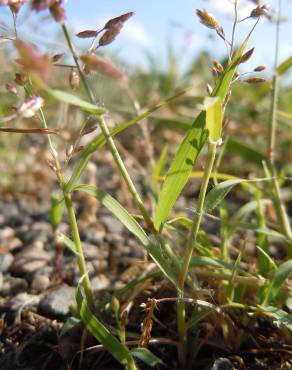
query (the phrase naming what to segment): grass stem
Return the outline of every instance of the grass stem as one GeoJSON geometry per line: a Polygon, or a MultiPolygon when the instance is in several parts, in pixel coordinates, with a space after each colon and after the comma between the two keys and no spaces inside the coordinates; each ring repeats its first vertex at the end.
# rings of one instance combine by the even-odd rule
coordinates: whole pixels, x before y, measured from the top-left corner
{"type": "Polygon", "coordinates": [[[182,266],[179,278],[179,283],[181,291],[179,294],[179,298],[181,298],[178,303],[177,319],[178,321],[178,328],[181,344],[186,348],[187,338],[187,328],[185,320],[185,303],[183,299],[184,297],[184,286],[188,271],[195,244],[196,244],[198,232],[201,224],[204,203],[206,195],[208,185],[211,175],[215,159],[216,153],[217,143],[209,142],[208,145],[208,154],[205,168],[201,186],[199,196],[197,207],[194,217],[188,241],[185,253],[183,259],[182,266]]]}

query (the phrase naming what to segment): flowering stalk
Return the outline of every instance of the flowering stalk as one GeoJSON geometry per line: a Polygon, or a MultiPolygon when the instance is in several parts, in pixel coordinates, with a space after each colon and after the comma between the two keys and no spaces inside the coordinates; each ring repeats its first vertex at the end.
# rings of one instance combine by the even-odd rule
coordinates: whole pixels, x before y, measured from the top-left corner
{"type": "Polygon", "coordinates": [[[217,142],[208,141],[208,153],[201,186],[199,195],[198,202],[191,229],[185,253],[183,259],[182,266],[179,278],[180,293],[179,296],[177,315],[178,329],[180,338],[180,342],[186,347],[187,341],[187,329],[185,319],[185,312],[184,289],[185,282],[189,268],[190,263],[192,255],[197,239],[198,233],[201,223],[204,203],[206,195],[208,184],[211,176],[216,154],[217,142]]]}

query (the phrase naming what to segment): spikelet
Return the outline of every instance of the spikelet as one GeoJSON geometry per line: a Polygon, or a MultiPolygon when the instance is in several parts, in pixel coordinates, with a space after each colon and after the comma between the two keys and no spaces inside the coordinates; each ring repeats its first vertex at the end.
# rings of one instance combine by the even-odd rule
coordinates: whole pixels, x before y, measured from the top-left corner
{"type": "Polygon", "coordinates": [[[266,82],[267,81],[263,78],[257,77],[252,77],[246,80],[243,81],[250,84],[254,84],[266,82]]]}
{"type": "Polygon", "coordinates": [[[204,9],[202,10],[198,9],[197,8],[196,13],[199,18],[201,23],[207,27],[211,29],[217,30],[221,29],[221,28],[215,17],[204,9]]]}

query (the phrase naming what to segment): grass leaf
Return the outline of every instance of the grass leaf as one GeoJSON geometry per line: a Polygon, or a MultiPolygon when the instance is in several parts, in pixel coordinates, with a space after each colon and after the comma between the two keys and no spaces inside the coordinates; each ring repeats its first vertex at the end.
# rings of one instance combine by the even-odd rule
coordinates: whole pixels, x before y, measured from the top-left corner
{"type": "Polygon", "coordinates": [[[58,232],[58,242],[63,243],[65,247],[66,247],[76,256],[80,255],[79,254],[76,250],[75,244],[72,240],[62,233],[60,232],[58,232]]]}
{"type": "Polygon", "coordinates": [[[75,95],[69,93],[64,91],[58,90],[53,90],[49,89],[48,91],[47,89],[48,94],[57,100],[71,105],[77,106],[86,111],[95,115],[101,115],[107,112],[105,108],[98,106],[83,100],[75,95]]]}
{"type": "Polygon", "coordinates": [[[292,65],[292,56],[289,57],[283,62],[278,66],[276,70],[277,70],[278,75],[281,75],[285,73],[292,65]]]}
{"type": "Polygon", "coordinates": [[[104,325],[93,315],[82,296],[79,285],[76,291],[76,299],[78,307],[78,311],[82,321],[88,330],[104,347],[107,350],[122,364],[126,364],[127,359],[130,355],[126,347],[121,344],[116,337],[114,337],[104,325]]]}
{"type": "Polygon", "coordinates": [[[268,316],[272,317],[277,322],[286,327],[291,331],[292,331],[292,316],[283,310],[280,309],[272,306],[264,306],[266,307],[259,306],[262,312],[268,316]]]}
{"type": "Polygon", "coordinates": [[[247,180],[241,179],[231,179],[233,180],[228,180],[220,183],[213,188],[207,195],[205,199],[204,206],[204,211],[207,213],[211,211],[218,206],[221,202],[227,195],[232,189],[234,186],[246,181],[247,180]]]}
{"type": "MultiPolygon", "coordinates": [[[[70,179],[67,184],[65,188],[65,192],[69,193],[72,189],[74,185],[79,179],[91,157],[95,151],[105,145],[106,141],[104,135],[100,134],[88,143],[82,152],[81,156],[74,169],[70,179]]],[[[162,107],[171,101],[177,98],[185,93],[185,91],[182,91],[167,99],[156,104],[149,109],[145,112],[131,120],[127,122],[121,124],[117,126],[110,131],[110,135],[113,137],[127,129],[129,127],[142,120],[150,115],[155,111],[162,107]]]]}
{"type": "Polygon", "coordinates": [[[128,212],[122,205],[107,193],[101,190],[94,186],[82,184],[74,187],[73,191],[82,191],[87,193],[96,198],[111,212],[117,217],[130,232],[134,234],[144,247],[150,255],[156,264],[167,278],[178,288],[177,278],[169,265],[167,261],[160,252],[159,246],[155,245],[150,239],[138,223],[128,212]]]}
{"type": "MultiPolygon", "coordinates": [[[[195,120],[178,150],[172,162],[165,179],[162,189],[160,193],[154,221],[154,225],[158,231],[160,230],[165,222],[176,200],[187,182],[201,150],[207,138],[205,123],[206,114],[203,110],[195,120]]],[[[212,93],[212,97],[218,97],[224,102],[234,75],[241,57],[246,46],[249,38],[248,36],[234,57],[222,76],[218,81],[212,93]]]]}
{"type": "Polygon", "coordinates": [[[281,288],[285,281],[292,273],[292,261],[291,259],[281,264],[275,272],[272,280],[271,283],[268,294],[268,298],[265,300],[269,303],[270,299],[275,299],[277,296],[281,288]]]}
{"type": "Polygon", "coordinates": [[[152,367],[153,367],[158,363],[162,361],[155,355],[146,348],[140,347],[139,347],[131,350],[130,353],[135,357],[139,359],[148,365],[152,367]]]}
{"type": "Polygon", "coordinates": [[[204,105],[206,112],[206,129],[208,130],[209,134],[209,140],[212,142],[216,142],[221,138],[222,122],[222,103],[220,98],[218,97],[206,97],[204,101],[204,105]]]}

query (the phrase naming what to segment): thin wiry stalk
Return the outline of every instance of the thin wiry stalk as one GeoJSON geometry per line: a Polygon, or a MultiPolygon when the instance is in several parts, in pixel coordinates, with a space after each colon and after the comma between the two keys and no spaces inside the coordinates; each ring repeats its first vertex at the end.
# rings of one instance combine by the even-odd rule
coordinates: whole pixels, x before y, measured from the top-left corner
{"type": "MultiPolygon", "coordinates": [[[[153,224],[151,219],[148,214],[140,197],[132,181],[122,160],[111,135],[104,116],[99,119],[101,130],[105,138],[110,151],[121,174],[124,179],[131,194],[145,221],[150,228],[153,229],[153,224]]],[[[85,75],[81,67],[76,53],[66,26],[65,24],[62,24],[62,28],[68,45],[74,59],[75,63],[88,96],[92,103],[96,104],[96,102],[85,75]]]]}
{"type": "Polygon", "coordinates": [[[234,0],[234,19],[232,31],[231,43],[230,48],[230,52],[229,59],[231,60],[233,55],[234,49],[235,40],[236,28],[238,20],[238,0],[234,0]]]}
{"type": "MultiPolygon", "coordinates": [[[[93,307],[93,295],[91,286],[87,271],[86,263],[81,242],[75,213],[72,201],[70,195],[66,194],[64,190],[66,182],[66,180],[64,176],[59,162],[57,153],[53,145],[50,135],[48,135],[48,140],[50,148],[51,154],[54,160],[56,169],[56,174],[61,188],[63,192],[64,199],[72,234],[73,239],[75,246],[77,254],[77,261],[79,269],[80,275],[82,278],[83,276],[82,283],[87,302],[89,307],[93,307]]],[[[42,109],[40,109],[40,119],[44,127],[47,128],[47,124],[45,116],[42,109]]]]}
{"type": "Polygon", "coordinates": [[[279,91],[279,76],[277,70],[279,56],[280,40],[281,13],[282,5],[282,0],[278,0],[278,11],[276,27],[275,55],[274,66],[274,73],[272,85],[272,89],[271,102],[269,126],[268,147],[267,156],[269,167],[272,177],[273,196],[272,198],[282,232],[287,238],[291,240],[287,242],[287,250],[289,255],[292,255],[292,232],[286,210],[281,197],[281,191],[277,177],[277,172],[275,166],[275,144],[276,140],[277,118],[277,114],[279,91]]]}

